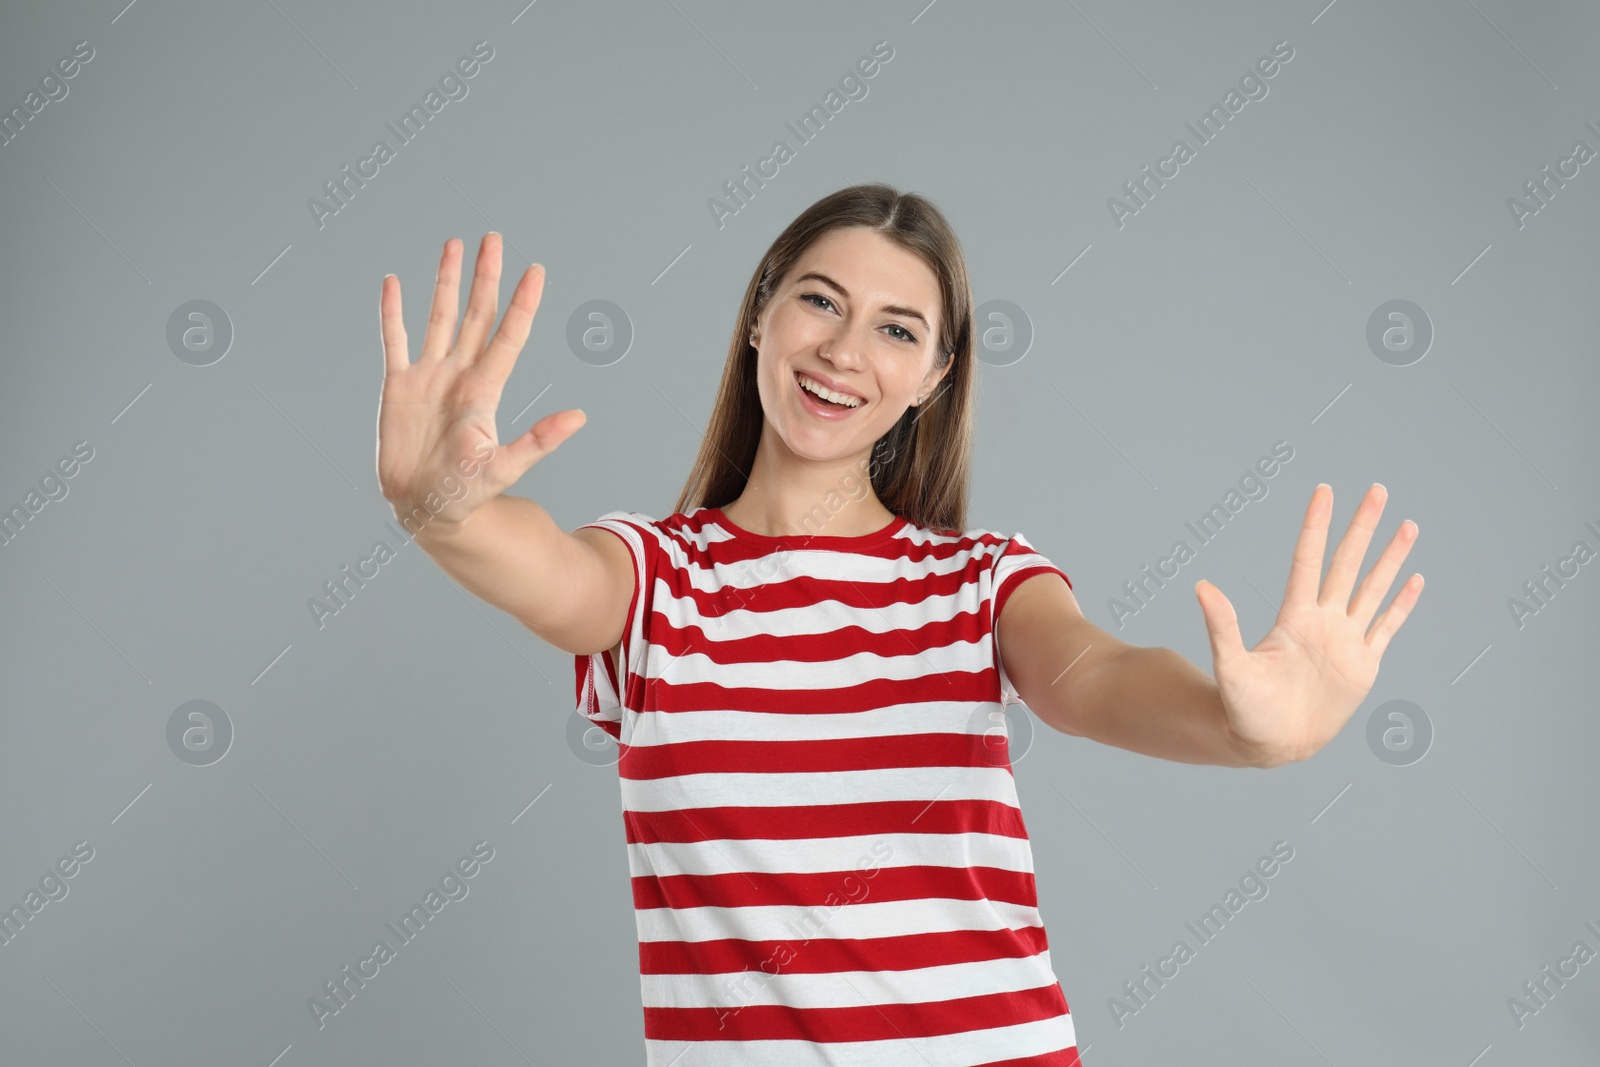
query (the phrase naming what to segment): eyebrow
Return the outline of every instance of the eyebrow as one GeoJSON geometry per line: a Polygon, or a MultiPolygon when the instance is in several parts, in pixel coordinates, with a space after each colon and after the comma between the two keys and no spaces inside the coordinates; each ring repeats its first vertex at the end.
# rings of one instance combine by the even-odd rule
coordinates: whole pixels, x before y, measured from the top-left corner
{"type": "MultiPolygon", "coordinates": [[[[884,305],[880,310],[887,313],[916,319],[921,322],[924,328],[931,333],[931,326],[926,318],[916,309],[898,305],[884,305]]],[[[795,286],[807,280],[814,280],[819,281],[833,288],[847,299],[851,296],[844,287],[826,275],[816,271],[812,271],[801,275],[795,279],[795,286]]]]}

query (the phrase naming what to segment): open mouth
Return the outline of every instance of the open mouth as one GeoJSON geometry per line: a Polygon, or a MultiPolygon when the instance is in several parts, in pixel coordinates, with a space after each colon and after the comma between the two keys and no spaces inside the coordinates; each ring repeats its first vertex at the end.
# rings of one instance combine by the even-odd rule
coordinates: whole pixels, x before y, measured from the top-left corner
{"type": "Polygon", "coordinates": [[[818,413],[833,416],[841,416],[863,407],[866,401],[858,401],[854,407],[844,403],[837,403],[822,397],[801,384],[803,375],[796,371],[794,378],[802,403],[818,413]]]}

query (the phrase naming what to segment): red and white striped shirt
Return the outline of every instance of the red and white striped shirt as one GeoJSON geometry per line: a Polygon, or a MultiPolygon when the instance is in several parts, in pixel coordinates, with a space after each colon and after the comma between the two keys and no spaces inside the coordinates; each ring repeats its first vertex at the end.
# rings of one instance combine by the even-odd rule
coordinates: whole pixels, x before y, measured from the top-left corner
{"type": "Polygon", "coordinates": [[[608,652],[576,656],[577,710],[618,741],[621,805],[636,913],[647,1061],[653,1067],[1075,1067],[1079,1063],[1068,1005],[1053,968],[1037,898],[1031,849],[1005,744],[1003,704],[1021,702],[999,665],[993,621],[1020,580],[1046,571],[1068,577],[1017,534],[935,532],[900,517],[870,535],[763,536],[741,529],[714,507],[661,519],[616,510],[587,525],[611,530],[629,547],[637,579],[623,636],[621,678],[608,652]]]}

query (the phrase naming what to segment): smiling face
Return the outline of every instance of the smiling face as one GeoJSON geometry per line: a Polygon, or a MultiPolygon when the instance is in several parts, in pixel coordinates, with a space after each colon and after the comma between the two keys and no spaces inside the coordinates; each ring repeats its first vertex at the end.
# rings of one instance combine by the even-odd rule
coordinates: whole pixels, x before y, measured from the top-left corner
{"type": "Polygon", "coordinates": [[[797,457],[823,461],[845,459],[869,450],[920,397],[931,398],[946,370],[934,369],[936,330],[940,327],[941,291],[937,276],[921,258],[863,226],[835,229],[814,242],[789,270],[760,315],[751,342],[758,349],[757,382],[765,419],[763,440],[774,433],[797,457]],[[854,407],[830,405],[799,385],[807,377],[854,402],[854,407]]]}

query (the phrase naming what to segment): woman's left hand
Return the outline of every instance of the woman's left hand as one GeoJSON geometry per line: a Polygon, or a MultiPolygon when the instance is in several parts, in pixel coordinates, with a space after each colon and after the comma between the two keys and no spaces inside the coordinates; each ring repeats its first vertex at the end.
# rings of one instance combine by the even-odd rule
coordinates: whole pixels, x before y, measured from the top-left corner
{"type": "Polygon", "coordinates": [[[1314,490],[1294,552],[1284,600],[1273,627],[1252,650],[1244,647],[1233,606],[1217,587],[1204,580],[1195,587],[1210,637],[1216,680],[1233,734],[1259,766],[1270,767],[1309,758],[1337,735],[1371,689],[1386,645],[1406,620],[1424,587],[1421,574],[1412,574],[1376,623],[1368,628],[1419,532],[1415,522],[1404,521],[1352,599],[1351,591],[1388,496],[1385,487],[1375,484],[1357,509],[1333,556],[1325,581],[1320,577],[1332,506],[1332,489],[1323,483],[1314,490]]]}

